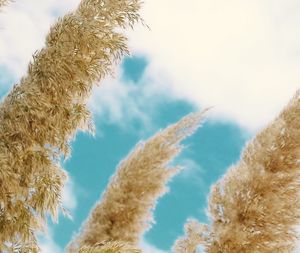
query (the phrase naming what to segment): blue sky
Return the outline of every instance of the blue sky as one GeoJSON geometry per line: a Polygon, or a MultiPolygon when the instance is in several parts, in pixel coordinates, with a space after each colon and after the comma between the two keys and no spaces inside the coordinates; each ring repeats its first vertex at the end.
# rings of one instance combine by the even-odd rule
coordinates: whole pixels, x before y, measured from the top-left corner
{"type": "MultiPolygon", "coordinates": [[[[278,0],[224,1],[187,0],[183,6],[182,0],[151,0],[146,2],[141,13],[152,30],[140,27],[128,32],[129,46],[133,54],[131,58],[126,58],[116,70],[115,78],[109,77],[103,81],[99,88],[95,88],[89,101],[89,106],[94,116],[96,128],[95,137],[79,132],[72,144],[72,157],[63,163],[70,176],[70,181],[64,191],[63,202],[73,215],[73,221],[61,215],[58,224],[49,223],[49,234],[42,240],[44,253],[62,253],[63,249],[101,195],[118,164],[132,149],[139,140],[148,138],[158,130],[178,120],[188,113],[210,106],[214,106],[203,126],[192,136],[184,142],[186,148],[174,162],[186,168],[170,182],[170,192],[159,200],[155,213],[156,224],[145,235],[143,245],[147,253],[166,253],[176,238],[183,233],[183,225],[188,217],[194,217],[206,222],[207,218],[205,214],[210,186],[225,173],[227,168],[238,160],[244,145],[255,133],[275,116],[299,87],[300,45],[299,27],[300,23],[300,5],[298,0],[282,1],[278,0]]],[[[76,7],[80,0],[29,0],[23,1],[17,0],[0,12],[0,97],[5,96],[13,84],[17,82],[24,73],[32,54],[44,45],[44,38],[55,19],[76,7]]]]}

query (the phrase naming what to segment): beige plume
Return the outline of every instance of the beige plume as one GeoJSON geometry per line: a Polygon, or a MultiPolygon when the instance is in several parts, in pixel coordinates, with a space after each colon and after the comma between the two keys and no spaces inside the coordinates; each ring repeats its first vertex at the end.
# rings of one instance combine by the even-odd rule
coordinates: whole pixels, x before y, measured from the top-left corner
{"type": "Polygon", "coordinates": [[[85,104],[93,85],[111,71],[112,66],[120,60],[122,56],[128,53],[125,37],[115,29],[131,26],[140,19],[138,12],[141,3],[136,0],[83,0],[77,10],[63,17],[51,28],[46,40],[46,44],[44,48],[33,56],[33,60],[29,65],[27,73],[8,95],[0,106],[0,244],[0,250],[5,252],[14,249],[19,252],[38,252],[35,233],[41,227],[47,213],[51,213],[55,218],[60,202],[61,191],[67,176],[59,166],[61,156],[68,156],[70,151],[69,143],[78,129],[87,130],[92,130],[92,126],[90,114],[85,104]]]}
{"type": "MultiPolygon", "coordinates": [[[[205,237],[203,245],[206,253],[251,253],[255,252],[264,253],[293,253],[298,237],[297,227],[300,222],[300,123],[300,91],[298,91],[291,101],[276,119],[250,141],[246,147],[239,163],[231,168],[226,174],[212,189],[209,204],[209,209],[212,221],[210,231],[205,237]]],[[[176,250],[177,253],[185,252],[189,253],[192,251],[176,250]]]]}
{"type": "Polygon", "coordinates": [[[209,233],[208,226],[200,223],[197,220],[193,219],[189,219],[185,225],[185,236],[180,238],[176,240],[175,244],[173,247],[174,252],[179,253],[196,253],[197,251],[198,246],[202,244],[202,245],[206,243],[207,237],[208,231],[209,233]]]}
{"type": "Polygon", "coordinates": [[[178,172],[179,168],[175,167],[169,167],[169,164],[172,160],[182,149],[180,142],[195,131],[198,127],[203,117],[203,113],[192,113],[182,119],[178,122],[159,132],[147,141],[139,143],[129,155],[126,159],[121,162],[117,170],[101,200],[92,211],[89,217],[83,226],[79,234],[70,244],[68,248],[70,252],[77,252],[80,247],[85,246],[91,246],[99,242],[107,240],[120,241],[137,245],[141,236],[146,229],[148,229],[153,221],[152,212],[156,204],[156,200],[167,191],[166,184],[171,177],[178,172]]]}

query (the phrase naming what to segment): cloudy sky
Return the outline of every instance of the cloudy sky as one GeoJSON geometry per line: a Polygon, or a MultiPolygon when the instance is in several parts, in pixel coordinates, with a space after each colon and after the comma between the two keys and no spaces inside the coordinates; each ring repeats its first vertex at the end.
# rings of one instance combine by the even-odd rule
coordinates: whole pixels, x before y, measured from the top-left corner
{"type": "MultiPolygon", "coordinates": [[[[178,235],[182,234],[183,224],[188,217],[194,217],[206,222],[206,204],[210,186],[222,175],[230,165],[236,162],[245,143],[261,128],[277,114],[299,87],[300,75],[300,2],[296,0],[254,0],[250,1],[234,0],[185,0],[150,0],[145,2],[142,14],[150,29],[140,26],[128,33],[132,57],[124,59],[121,66],[116,67],[116,74],[114,78],[108,77],[99,88],[94,89],[89,105],[94,114],[97,131],[95,138],[79,132],[72,146],[73,151],[71,159],[65,162],[65,168],[70,172],[70,181],[64,191],[64,204],[72,212],[73,220],[61,216],[58,224],[50,224],[47,236],[41,239],[43,253],[61,252],[101,194],[119,162],[125,157],[139,140],[148,138],[158,130],[177,120],[187,113],[209,106],[214,106],[204,126],[185,142],[186,148],[175,162],[187,168],[170,183],[170,192],[160,200],[155,213],[156,223],[144,237],[143,246],[149,252],[167,252],[178,235]]],[[[17,82],[26,72],[26,68],[32,54],[43,46],[45,37],[51,24],[60,16],[76,7],[80,0],[16,0],[0,13],[0,97],[5,96],[13,84],[17,82]]]]}

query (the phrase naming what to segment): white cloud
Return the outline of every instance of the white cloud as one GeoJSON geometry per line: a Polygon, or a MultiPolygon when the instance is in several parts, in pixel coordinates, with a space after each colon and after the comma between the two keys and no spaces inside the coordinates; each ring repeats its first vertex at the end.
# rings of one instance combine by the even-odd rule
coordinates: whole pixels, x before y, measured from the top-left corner
{"type": "MultiPolygon", "coordinates": [[[[300,60],[300,34],[298,30],[300,23],[300,5],[298,0],[285,1],[275,0],[259,1],[261,0],[245,1],[236,0],[222,1],[189,0],[184,2],[178,0],[151,0],[144,3],[143,16],[150,27],[150,31],[143,27],[132,31],[130,43],[134,52],[148,56],[150,60],[150,65],[145,75],[144,79],[160,92],[189,100],[200,106],[215,106],[214,110],[215,116],[221,119],[231,119],[250,129],[255,129],[263,125],[277,114],[299,86],[300,78],[299,70],[300,60]]],[[[74,8],[80,0],[70,0],[66,1],[54,0],[41,1],[35,0],[27,1],[17,1],[4,9],[0,16],[1,35],[0,40],[0,66],[5,65],[17,80],[25,72],[28,62],[35,51],[43,46],[45,36],[56,17],[74,8]]],[[[134,103],[130,105],[127,104],[128,87],[122,87],[116,84],[111,85],[101,91],[107,95],[100,98],[107,103],[118,102],[108,108],[113,120],[121,119],[124,114],[124,108],[129,107],[134,115],[144,117],[134,103]]],[[[98,108],[105,102],[99,102],[98,108]]]]}
{"type": "Polygon", "coordinates": [[[46,235],[40,236],[38,242],[39,240],[39,246],[41,249],[41,253],[62,253],[64,252],[62,248],[58,245],[57,245],[53,239],[53,233],[50,228],[48,232],[46,235]]]}
{"type": "Polygon", "coordinates": [[[164,251],[151,244],[144,239],[142,239],[142,241],[140,243],[140,248],[142,249],[143,253],[169,253],[169,251],[164,251]]]}
{"type": "Polygon", "coordinates": [[[276,115],[280,109],[300,86],[300,76],[299,72],[300,60],[300,3],[296,0],[287,1],[273,0],[262,1],[258,0],[249,1],[231,0],[227,1],[219,0],[212,1],[200,0],[190,0],[186,1],[174,0],[153,0],[145,2],[143,16],[150,27],[150,31],[143,27],[137,31],[131,32],[131,43],[135,52],[146,54],[150,59],[151,64],[148,75],[161,83],[162,74],[169,94],[172,90],[176,96],[186,98],[201,106],[215,106],[215,116],[235,120],[243,126],[254,129],[263,125],[276,115]]]}
{"type": "Polygon", "coordinates": [[[79,2],[79,0],[67,0],[69,1],[53,0],[42,1],[36,0],[27,0],[25,1],[16,1],[3,8],[0,14],[0,29],[1,33],[0,40],[0,66],[5,65],[6,67],[16,79],[19,79],[25,72],[32,55],[36,50],[41,49],[44,43],[45,37],[48,32],[51,25],[55,21],[56,17],[61,15],[74,8],[79,2]]]}
{"type": "Polygon", "coordinates": [[[74,188],[74,182],[69,178],[68,182],[64,185],[64,187],[62,191],[62,203],[64,207],[71,211],[74,210],[77,206],[77,201],[74,188]]]}
{"type": "MultiPolygon", "coordinates": [[[[296,245],[296,249],[295,247],[294,253],[299,253],[300,251],[300,241],[299,239],[297,244],[296,245]]],[[[298,233],[298,238],[300,235],[300,226],[298,225],[297,224],[296,228],[295,228],[298,233]]]]}
{"type": "Polygon", "coordinates": [[[109,77],[102,81],[100,86],[96,86],[93,90],[92,96],[89,100],[88,105],[91,110],[98,118],[102,122],[118,124],[118,126],[129,130],[139,131],[138,134],[143,134],[149,130],[153,130],[154,126],[151,120],[151,114],[157,109],[162,93],[151,84],[146,83],[145,80],[141,80],[138,84],[134,83],[129,80],[122,80],[122,70],[117,68],[114,78],[109,77]],[[134,123],[139,123],[137,128],[134,123]]]}
{"type": "Polygon", "coordinates": [[[53,238],[47,238],[49,239],[44,239],[40,244],[41,253],[62,253],[64,252],[63,249],[60,248],[52,239],[53,238]]]}
{"type": "Polygon", "coordinates": [[[203,173],[205,172],[203,168],[197,163],[193,160],[188,158],[181,158],[179,164],[183,169],[179,175],[180,175],[183,180],[189,180],[190,183],[194,183],[196,186],[202,190],[203,190],[203,188],[207,187],[207,185],[205,181],[202,179],[204,178],[203,173]]]}
{"type": "Polygon", "coordinates": [[[100,86],[94,88],[92,96],[89,101],[89,105],[90,109],[98,115],[105,117],[111,122],[117,122],[121,124],[125,122],[128,117],[134,118],[134,117],[147,119],[142,111],[136,106],[137,101],[135,99],[133,95],[137,87],[129,84],[125,85],[119,78],[108,78],[103,81],[100,86]]]}

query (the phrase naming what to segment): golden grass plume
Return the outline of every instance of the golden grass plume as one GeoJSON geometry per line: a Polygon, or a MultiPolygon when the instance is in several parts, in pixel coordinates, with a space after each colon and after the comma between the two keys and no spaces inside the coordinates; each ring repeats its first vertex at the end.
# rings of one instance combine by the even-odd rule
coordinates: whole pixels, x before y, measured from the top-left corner
{"type": "Polygon", "coordinates": [[[170,167],[169,164],[172,160],[182,149],[180,142],[195,131],[198,127],[203,117],[203,112],[199,113],[193,113],[185,117],[178,122],[157,133],[147,141],[139,143],[129,155],[126,159],[121,162],[118,168],[101,200],[92,211],[90,216],[84,224],[79,234],[73,239],[68,248],[68,252],[77,252],[80,247],[85,246],[91,246],[99,242],[109,240],[124,242],[137,245],[141,236],[146,229],[148,229],[153,221],[152,215],[152,211],[155,206],[157,198],[163,195],[167,190],[166,183],[172,176],[178,172],[179,168],[175,167],[170,167]]]}
{"type": "MultiPolygon", "coordinates": [[[[250,141],[246,147],[239,163],[229,169],[225,176],[216,184],[212,188],[209,204],[209,209],[212,221],[209,233],[203,237],[204,241],[203,245],[206,253],[251,253],[255,252],[266,253],[292,253],[299,238],[296,226],[300,224],[300,165],[299,161],[300,149],[300,91],[298,91],[291,101],[276,119],[250,141]]],[[[185,252],[177,249],[177,253],[185,252]]]]}
{"type": "Polygon", "coordinates": [[[205,244],[208,231],[208,226],[200,223],[200,222],[195,219],[189,219],[185,225],[185,236],[177,239],[173,247],[173,251],[177,253],[196,253],[197,249],[200,244],[205,244]]]}
{"type": "Polygon", "coordinates": [[[111,67],[120,60],[123,55],[128,54],[126,38],[120,32],[120,28],[131,26],[140,19],[138,12],[141,3],[137,0],[83,0],[75,11],[59,19],[57,23],[51,28],[46,40],[45,48],[34,54],[33,59],[28,68],[27,75],[22,78],[19,84],[14,86],[12,90],[0,106],[0,168],[0,251],[8,251],[13,248],[20,252],[38,252],[35,232],[41,228],[47,212],[56,217],[62,188],[67,177],[65,172],[60,168],[60,160],[62,156],[69,156],[69,143],[78,129],[87,130],[92,128],[91,117],[85,103],[93,85],[111,71],[111,67]]]}

